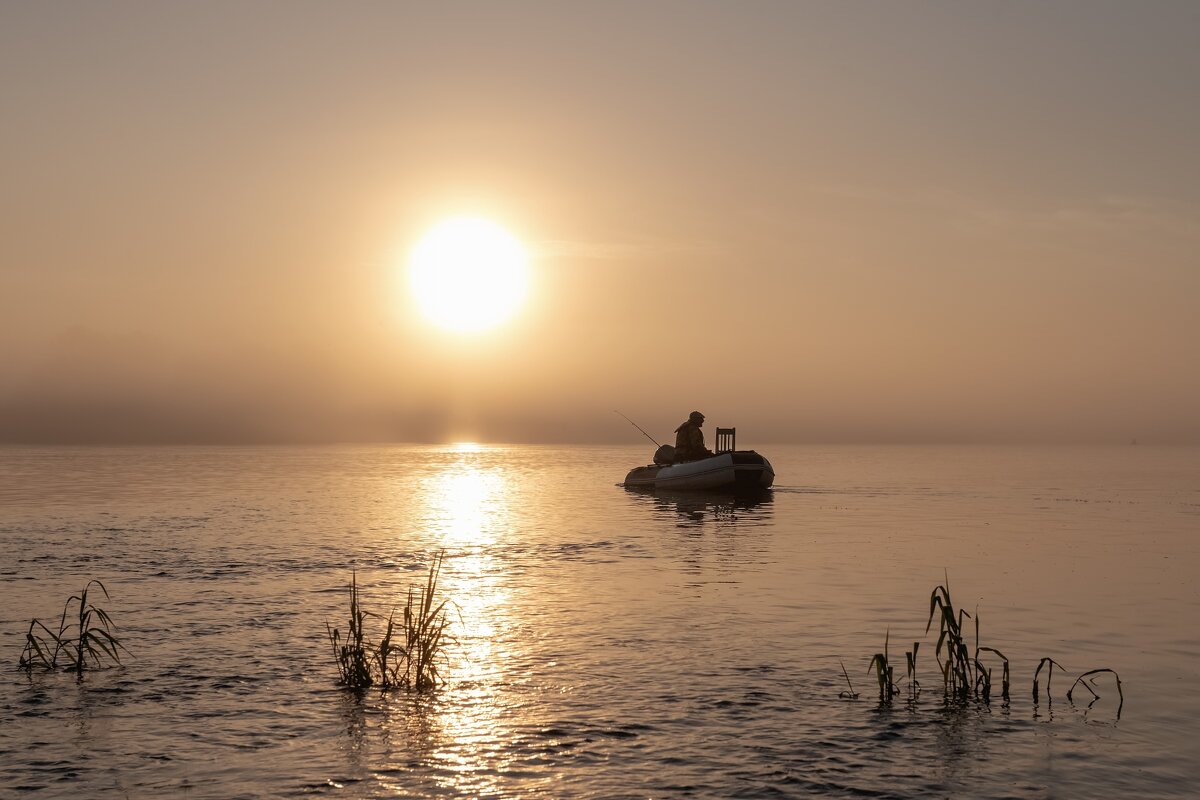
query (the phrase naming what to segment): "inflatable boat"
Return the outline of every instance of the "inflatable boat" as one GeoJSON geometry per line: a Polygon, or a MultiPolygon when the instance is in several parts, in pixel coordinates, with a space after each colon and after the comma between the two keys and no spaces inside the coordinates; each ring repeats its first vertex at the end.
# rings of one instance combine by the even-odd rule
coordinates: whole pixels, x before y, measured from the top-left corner
{"type": "Polygon", "coordinates": [[[655,464],[634,468],[627,475],[622,486],[630,488],[682,491],[714,491],[737,492],[765,489],[772,485],[775,475],[770,462],[763,456],[752,450],[735,450],[720,453],[698,460],[667,464],[655,464]]]}

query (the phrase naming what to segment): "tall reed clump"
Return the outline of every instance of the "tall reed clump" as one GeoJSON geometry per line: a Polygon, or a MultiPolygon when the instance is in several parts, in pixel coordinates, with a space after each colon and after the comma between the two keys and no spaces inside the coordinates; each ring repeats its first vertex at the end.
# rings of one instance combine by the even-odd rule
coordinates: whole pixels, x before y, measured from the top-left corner
{"type": "Polygon", "coordinates": [[[371,648],[365,639],[364,624],[367,613],[361,608],[356,580],[356,573],[352,573],[352,579],[349,590],[350,598],[350,614],[347,637],[343,642],[339,630],[331,628],[328,622],[326,624],[328,636],[333,647],[339,670],[341,682],[351,687],[369,687],[373,682],[371,667],[371,648]]]}
{"type": "Polygon", "coordinates": [[[974,617],[975,647],[972,655],[965,636],[963,622],[971,615],[963,610],[955,610],[947,583],[935,588],[931,594],[929,615],[926,631],[927,635],[936,616],[939,620],[939,635],[935,653],[942,671],[944,693],[948,697],[965,700],[975,697],[986,701],[990,700],[993,682],[993,671],[982,660],[983,654],[988,653],[999,659],[1002,667],[1002,698],[1007,702],[1010,698],[1010,666],[1008,658],[996,648],[980,646],[979,617],[974,617]]]}
{"type": "Polygon", "coordinates": [[[446,600],[437,598],[437,588],[444,560],[444,550],[433,558],[424,586],[410,587],[398,626],[395,607],[386,618],[362,609],[355,575],[350,586],[350,615],[346,635],[327,624],[327,632],[338,668],[340,682],[349,688],[362,689],[377,685],[381,689],[399,688],[421,692],[430,691],[442,683],[441,668],[445,658],[444,647],[450,641],[447,630],[446,600]],[[364,624],[370,618],[381,620],[383,632],[378,639],[369,638],[364,624]]]}
{"type": "Polygon", "coordinates": [[[404,611],[405,657],[404,684],[420,691],[433,690],[441,681],[439,669],[443,647],[447,640],[446,629],[448,622],[445,612],[446,601],[435,602],[435,593],[444,557],[444,551],[440,551],[431,565],[425,586],[416,588],[410,587],[404,611]]]}
{"type": "Polygon", "coordinates": [[[50,671],[60,669],[76,672],[81,679],[85,669],[102,667],[107,662],[120,664],[120,651],[128,652],[113,632],[115,626],[107,612],[88,599],[93,584],[109,599],[108,591],[99,580],[90,580],[80,594],[69,597],[64,606],[57,630],[53,630],[36,618],[32,619],[26,637],[26,642],[17,666],[29,673],[36,669],[50,671]]]}
{"type": "MultiPolygon", "coordinates": [[[[995,668],[999,667],[1000,694],[1005,703],[1010,701],[1011,672],[1009,659],[998,649],[980,645],[980,624],[978,614],[974,616],[974,648],[969,645],[965,624],[971,614],[954,606],[947,581],[931,592],[926,634],[930,632],[935,617],[939,623],[935,655],[943,682],[943,695],[947,701],[964,702],[975,700],[990,703],[995,682],[995,668]]],[[[894,667],[890,663],[888,653],[889,630],[882,652],[873,655],[867,670],[873,672],[878,682],[880,704],[889,704],[900,690],[895,681],[894,667]]],[[[1120,676],[1113,670],[1104,668],[1091,670],[1078,676],[1067,694],[1068,701],[1073,703],[1073,690],[1081,686],[1092,695],[1092,704],[1099,698],[1095,681],[1097,676],[1108,674],[1114,677],[1119,699],[1117,714],[1119,720],[1123,703],[1123,694],[1120,676]]],[[[914,642],[912,650],[906,653],[909,700],[915,700],[921,691],[916,672],[916,657],[920,642],[914,642]]],[[[1064,668],[1051,658],[1043,658],[1035,671],[1033,682],[1033,699],[1035,704],[1039,701],[1041,670],[1048,668],[1046,683],[1047,699],[1054,667],[1064,668]]],[[[840,696],[856,696],[851,693],[840,696]]]]}

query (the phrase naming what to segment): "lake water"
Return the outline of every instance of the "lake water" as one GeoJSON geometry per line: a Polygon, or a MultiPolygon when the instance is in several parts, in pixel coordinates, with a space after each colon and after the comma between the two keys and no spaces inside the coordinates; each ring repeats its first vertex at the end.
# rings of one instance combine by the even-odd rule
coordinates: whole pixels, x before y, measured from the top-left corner
{"type": "Polygon", "coordinates": [[[777,488],[760,501],[635,494],[616,487],[629,467],[646,462],[651,447],[396,447],[312,448],[5,448],[0,450],[0,791],[3,797],[499,797],[676,798],[793,797],[1192,798],[1200,779],[1200,453],[1196,448],[759,447],[777,467],[777,488]],[[344,627],[352,569],[368,609],[386,612],[416,582],[440,548],[446,553],[443,589],[455,606],[446,685],[429,697],[340,690],[325,622],[344,627]],[[30,618],[56,621],[65,599],[95,577],[108,587],[108,609],[130,654],[121,666],[85,675],[25,674],[15,669],[30,618]],[[982,643],[1012,660],[1012,701],[946,706],[926,624],[931,590],[948,578],[955,602],[980,618],[982,643]],[[888,635],[893,663],[919,639],[920,698],[881,706],[867,666],[888,635]],[[1095,705],[1065,698],[1074,675],[1097,667],[1117,670],[1123,682],[1123,708],[1110,676],[1101,676],[1095,705]],[[1034,669],[1043,656],[1059,661],[1049,701],[1030,697],[1034,669]],[[861,697],[841,700],[843,662],[861,697]]]}

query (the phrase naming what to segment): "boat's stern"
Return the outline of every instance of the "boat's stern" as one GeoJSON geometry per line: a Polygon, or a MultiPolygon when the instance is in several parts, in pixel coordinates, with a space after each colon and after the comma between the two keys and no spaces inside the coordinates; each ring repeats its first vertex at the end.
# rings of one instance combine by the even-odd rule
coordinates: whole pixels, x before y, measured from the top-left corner
{"type": "Polygon", "coordinates": [[[737,489],[753,490],[769,488],[773,483],[775,474],[769,461],[763,456],[755,451],[735,451],[731,453],[734,473],[734,484],[737,489]]]}

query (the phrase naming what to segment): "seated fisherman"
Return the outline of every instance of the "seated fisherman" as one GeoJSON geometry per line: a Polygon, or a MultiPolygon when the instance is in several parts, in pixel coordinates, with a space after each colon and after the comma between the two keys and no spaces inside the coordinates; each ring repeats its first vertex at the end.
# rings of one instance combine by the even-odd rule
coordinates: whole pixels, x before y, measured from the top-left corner
{"type": "Polygon", "coordinates": [[[692,411],[687,420],[676,429],[675,458],[676,462],[696,460],[712,456],[713,452],[705,447],[703,434],[701,428],[705,418],[703,414],[697,411],[692,411]]]}

